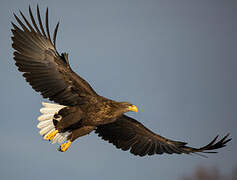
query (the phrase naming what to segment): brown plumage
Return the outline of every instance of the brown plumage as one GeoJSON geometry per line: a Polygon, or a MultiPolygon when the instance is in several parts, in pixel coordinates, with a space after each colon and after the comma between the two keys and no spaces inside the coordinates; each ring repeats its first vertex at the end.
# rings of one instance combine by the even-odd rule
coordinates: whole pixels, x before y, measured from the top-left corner
{"type": "Polygon", "coordinates": [[[70,69],[67,53],[59,54],[56,49],[56,39],[59,23],[56,26],[51,40],[48,19],[48,7],[46,11],[45,29],[41,18],[39,9],[37,5],[37,13],[38,25],[29,6],[29,12],[31,23],[25,17],[21,11],[20,13],[25,23],[24,23],[14,14],[16,20],[20,26],[19,27],[13,23],[12,36],[14,52],[14,59],[19,71],[23,72],[23,76],[36,92],[40,92],[43,97],[60,104],[58,105],[47,103],[42,103],[45,107],[40,110],[44,114],[38,118],[40,122],[38,126],[41,130],[40,132],[46,139],[62,143],[62,140],[68,140],[68,142],[61,145],[61,151],[66,151],[72,142],[79,137],[87,134],[94,130],[101,138],[111,143],[117,147],[125,151],[130,149],[131,154],[142,156],[167,153],[186,154],[203,152],[204,153],[213,153],[213,150],[224,147],[231,139],[227,138],[229,134],[220,140],[216,142],[217,137],[206,146],[199,148],[194,148],[187,146],[185,142],[175,141],[168,139],[154,133],[137,121],[123,114],[129,111],[137,111],[137,107],[127,102],[117,102],[98,95],[87,82],[70,69]]]}

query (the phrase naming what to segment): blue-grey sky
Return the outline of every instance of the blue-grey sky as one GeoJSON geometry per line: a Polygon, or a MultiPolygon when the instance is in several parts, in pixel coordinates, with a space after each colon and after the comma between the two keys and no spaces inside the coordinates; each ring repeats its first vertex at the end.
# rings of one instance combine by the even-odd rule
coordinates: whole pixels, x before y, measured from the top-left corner
{"type": "Polygon", "coordinates": [[[237,74],[237,13],[237,1],[233,0],[136,0],[131,1],[123,0],[116,1],[104,0],[65,1],[61,0],[23,0],[19,1],[7,0],[0,0],[0,32],[1,36],[0,47],[1,56],[0,67],[0,79],[1,83],[0,94],[1,123],[0,130],[1,143],[0,148],[0,169],[1,179],[11,180],[16,179],[21,180],[32,179],[36,180],[51,179],[63,180],[68,179],[81,179],[85,180],[96,179],[112,180],[133,179],[139,180],[152,179],[172,180],[191,173],[198,165],[215,166],[220,168],[223,173],[231,172],[232,168],[237,165],[237,140],[237,86],[236,82],[237,74]],[[169,138],[190,142],[190,145],[204,146],[217,134],[224,135],[229,132],[234,139],[230,142],[226,148],[220,149],[218,154],[212,154],[207,158],[185,155],[159,155],[141,158],[115,148],[110,144],[101,140],[93,133],[74,142],[68,152],[62,153],[57,151],[57,145],[52,145],[41,138],[36,127],[42,100],[42,97],[31,89],[17,70],[12,57],[10,21],[14,21],[12,13],[20,9],[26,14],[29,3],[35,11],[37,2],[43,12],[48,5],[50,17],[50,26],[54,27],[58,20],[60,21],[57,43],[58,52],[68,52],[71,65],[74,70],[91,84],[100,95],[120,101],[129,101],[138,106],[140,111],[128,114],[135,118],[154,131],[169,138]]]}

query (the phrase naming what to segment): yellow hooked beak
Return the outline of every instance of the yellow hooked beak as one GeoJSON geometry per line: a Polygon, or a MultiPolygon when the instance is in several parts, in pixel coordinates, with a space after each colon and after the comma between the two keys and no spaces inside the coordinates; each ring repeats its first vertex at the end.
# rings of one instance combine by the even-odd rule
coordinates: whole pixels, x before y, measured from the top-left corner
{"type": "Polygon", "coordinates": [[[131,111],[138,112],[138,108],[134,105],[132,105],[128,107],[129,111],[131,111]]]}

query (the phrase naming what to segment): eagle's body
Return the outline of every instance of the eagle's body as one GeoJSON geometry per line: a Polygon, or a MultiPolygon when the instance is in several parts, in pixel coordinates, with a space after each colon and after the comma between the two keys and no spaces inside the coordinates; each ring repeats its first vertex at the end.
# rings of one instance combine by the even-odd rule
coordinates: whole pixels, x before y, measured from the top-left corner
{"type": "Polygon", "coordinates": [[[42,115],[38,118],[39,122],[40,134],[44,136],[44,139],[61,144],[60,151],[66,151],[72,142],[76,139],[89,133],[94,130],[103,139],[108,141],[123,150],[128,150],[135,155],[140,155],[140,156],[166,153],[170,154],[174,153],[181,154],[204,152],[224,147],[231,139],[227,139],[228,134],[216,143],[217,136],[212,142],[205,146],[200,148],[194,148],[187,146],[185,142],[175,141],[168,139],[154,133],[137,121],[123,114],[129,111],[133,111],[137,112],[137,107],[127,102],[117,102],[98,95],[88,83],[74,72],[72,70],[69,64],[67,53],[59,54],[56,49],[56,37],[59,23],[57,24],[53,34],[53,42],[51,39],[48,20],[48,10],[47,8],[45,22],[46,32],[42,22],[38,5],[37,12],[38,26],[29,6],[30,23],[20,11],[20,13],[25,22],[25,24],[14,14],[15,17],[21,28],[13,23],[13,30],[12,45],[15,50],[14,54],[14,58],[19,71],[23,72],[23,75],[32,88],[38,92],[44,97],[58,104],[47,103],[43,103],[43,108],[41,108],[42,115]]]}
{"type": "Polygon", "coordinates": [[[60,116],[60,121],[55,120],[53,123],[58,131],[61,132],[71,131],[73,138],[70,140],[72,141],[81,136],[89,133],[95,129],[98,126],[114,122],[120,116],[124,113],[128,111],[126,108],[129,104],[130,103],[123,102],[119,103],[105,98],[100,96],[93,97],[93,99],[90,103],[85,103],[79,104],[76,106],[69,107],[71,106],[64,107],[58,111],[58,113],[54,116],[59,118],[60,116]]]}

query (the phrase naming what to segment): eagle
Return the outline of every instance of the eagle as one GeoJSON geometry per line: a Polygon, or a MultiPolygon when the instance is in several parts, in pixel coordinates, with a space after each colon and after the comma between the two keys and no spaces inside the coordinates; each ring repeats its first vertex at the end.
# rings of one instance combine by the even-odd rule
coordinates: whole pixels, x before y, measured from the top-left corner
{"type": "Polygon", "coordinates": [[[151,131],[138,121],[124,114],[129,111],[137,112],[138,108],[129,102],[117,102],[99,95],[95,91],[85,80],[74,72],[70,66],[67,53],[59,54],[56,48],[56,39],[59,23],[56,24],[53,34],[50,35],[48,12],[48,8],[46,8],[45,18],[45,22],[42,21],[38,4],[37,6],[36,15],[38,19],[34,18],[30,5],[29,8],[29,18],[28,20],[20,10],[19,12],[20,16],[13,14],[18,24],[12,22],[12,46],[14,49],[13,57],[14,55],[15,64],[20,72],[23,72],[23,76],[36,92],[40,92],[43,97],[55,102],[56,103],[49,103],[43,102],[40,111],[42,115],[38,117],[39,122],[37,126],[40,130],[40,134],[46,140],[59,144],[59,151],[65,152],[77,138],[87,135],[93,131],[104,140],[112,144],[117,148],[125,151],[130,150],[131,154],[141,156],[167,153],[168,154],[188,154],[217,153],[213,150],[224,147],[231,139],[228,134],[221,139],[217,141],[218,135],[210,143],[205,146],[198,148],[191,147],[185,142],[168,139],[151,131]]]}

